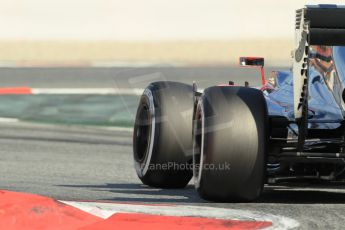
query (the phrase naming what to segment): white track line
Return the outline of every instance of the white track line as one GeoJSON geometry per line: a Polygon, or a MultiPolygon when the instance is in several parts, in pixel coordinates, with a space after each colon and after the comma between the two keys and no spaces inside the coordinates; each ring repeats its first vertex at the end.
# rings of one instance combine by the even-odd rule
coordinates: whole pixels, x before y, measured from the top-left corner
{"type": "MultiPolygon", "coordinates": [[[[31,90],[31,94],[38,95],[42,94],[63,95],[63,94],[68,95],[76,95],[80,94],[81,95],[85,94],[94,95],[134,95],[141,96],[144,91],[144,89],[138,88],[32,88],[31,90]]],[[[201,92],[205,89],[200,89],[197,91],[201,92]]]]}
{"type": "Polygon", "coordinates": [[[94,215],[105,219],[117,213],[140,213],[157,215],[198,217],[222,219],[240,220],[249,221],[270,221],[273,225],[269,229],[290,229],[297,228],[300,224],[295,220],[281,216],[268,214],[260,212],[254,212],[246,210],[207,207],[203,206],[186,206],[188,205],[165,206],[159,205],[159,206],[136,204],[104,203],[94,202],[61,201],[62,202],[94,215]]]}
{"type": "MultiPolygon", "coordinates": [[[[110,126],[108,127],[96,126],[97,128],[110,131],[125,132],[133,132],[133,127],[128,128],[126,127],[110,127],[110,126]]],[[[88,126],[86,127],[94,129],[96,127],[92,126],[88,126]]]]}
{"type": "MultiPolygon", "coordinates": [[[[1,88],[0,89],[4,89],[6,91],[0,93],[2,95],[10,94],[31,95],[42,95],[40,94],[47,95],[134,95],[138,96],[142,95],[144,89],[140,88],[26,88],[24,89],[28,91],[27,92],[23,92],[23,90],[20,86],[19,88],[14,88],[9,91],[10,88],[1,88]]],[[[199,92],[203,92],[203,89],[200,89],[199,92]]]]}
{"type": "Polygon", "coordinates": [[[0,123],[12,123],[19,122],[19,119],[14,118],[10,118],[0,117],[0,123]]]}
{"type": "Polygon", "coordinates": [[[145,89],[136,88],[130,89],[132,88],[125,89],[127,88],[32,88],[32,94],[36,95],[41,94],[84,94],[105,95],[141,95],[144,90],[145,89]]]}

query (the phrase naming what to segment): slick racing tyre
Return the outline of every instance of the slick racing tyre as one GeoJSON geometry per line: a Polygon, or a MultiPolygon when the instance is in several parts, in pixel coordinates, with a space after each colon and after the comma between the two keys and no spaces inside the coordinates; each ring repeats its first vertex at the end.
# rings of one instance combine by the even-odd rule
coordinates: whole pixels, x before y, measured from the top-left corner
{"type": "Polygon", "coordinates": [[[145,184],[153,187],[168,188],[181,188],[186,186],[192,177],[193,171],[191,166],[192,160],[192,141],[193,137],[192,133],[193,107],[193,93],[192,86],[175,82],[156,82],[149,85],[141,96],[135,121],[133,140],[134,160],[136,172],[141,181],[145,184]]]}
{"type": "Polygon", "coordinates": [[[246,201],[252,201],[259,197],[262,191],[265,177],[265,154],[268,138],[268,119],[266,101],[261,91],[252,88],[238,87],[225,87],[217,86],[206,89],[198,103],[195,115],[194,136],[194,176],[195,186],[197,191],[201,197],[207,200],[231,202],[246,201]]]}

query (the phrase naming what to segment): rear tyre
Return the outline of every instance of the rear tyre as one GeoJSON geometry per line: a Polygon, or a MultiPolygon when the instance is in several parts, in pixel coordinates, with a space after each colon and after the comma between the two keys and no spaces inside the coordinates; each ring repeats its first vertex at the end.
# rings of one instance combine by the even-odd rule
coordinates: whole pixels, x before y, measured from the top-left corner
{"type": "Polygon", "coordinates": [[[268,137],[267,133],[268,129],[268,119],[266,102],[262,92],[256,89],[240,87],[212,87],[206,89],[199,102],[196,111],[194,129],[194,177],[196,189],[201,197],[207,200],[231,202],[244,201],[252,201],[259,197],[262,191],[265,177],[265,154],[268,137]]]}
{"type": "Polygon", "coordinates": [[[143,183],[150,186],[164,188],[181,188],[186,186],[192,177],[192,169],[190,164],[192,160],[192,139],[193,93],[192,86],[175,82],[155,82],[148,86],[141,97],[138,108],[134,127],[133,144],[135,168],[138,176],[143,183]]]}

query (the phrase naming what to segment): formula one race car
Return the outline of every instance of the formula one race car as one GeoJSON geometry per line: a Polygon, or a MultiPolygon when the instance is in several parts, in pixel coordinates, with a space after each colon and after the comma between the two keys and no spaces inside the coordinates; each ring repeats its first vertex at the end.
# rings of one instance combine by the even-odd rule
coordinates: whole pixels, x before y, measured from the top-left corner
{"type": "MultiPolygon", "coordinates": [[[[201,197],[208,200],[223,201],[251,201],[259,197],[263,189],[263,185],[296,180],[331,181],[345,181],[345,19],[345,7],[333,5],[308,6],[296,11],[296,48],[293,53],[293,67],[291,71],[274,71],[268,80],[263,77],[263,86],[254,88],[227,84],[207,88],[202,92],[198,92],[196,84],[188,85],[176,82],[154,82],[147,87],[141,97],[137,113],[134,130],[134,161],[137,174],[143,183],[150,186],[164,188],[181,188],[186,186],[193,176],[196,189],[201,197]]],[[[239,59],[242,66],[263,66],[263,58],[244,57],[239,59]]]]}

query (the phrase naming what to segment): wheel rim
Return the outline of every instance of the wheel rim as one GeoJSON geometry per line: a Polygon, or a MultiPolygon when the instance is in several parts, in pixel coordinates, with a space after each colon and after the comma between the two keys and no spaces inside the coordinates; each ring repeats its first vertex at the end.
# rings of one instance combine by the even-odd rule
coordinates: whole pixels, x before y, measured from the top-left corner
{"type": "Polygon", "coordinates": [[[134,128],[133,138],[134,156],[135,168],[137,173],[139,177],[145,176],[148,170],[150,165],[153,152],[154,143],[155,139],[155,132],[156,128],[155,126],[156,122],[155,113],[155,109],[153,95],[150,89],[147,88],[143,93],[140,105],[138,109],[137,116],[134,128]]]}
{"type": "Polygon", "coordinates": [[[146,159],[149,151],[149,146],[151,138],[151,131],[152,121],[150,113],[150,110],[148,105],[144,104],[140,109],[139,114],[139,118],[135,125],[134,132],[135,134],[136,146],[140,146],[140,148],[137,148],[134,155],[135,155],[136,160],[141,163],[145,162],[146,159]]]}
{"type": "Polygon", "coordinates": [[[193,171],[194,183],[196,188],[200,187],[201,176],[202,172],[204,157],[204,114],[203,109],[202,102],[201,99],[198,103],[195,116],[194,134],[193,141],[193,166],[194,164],[193,171]]]}

